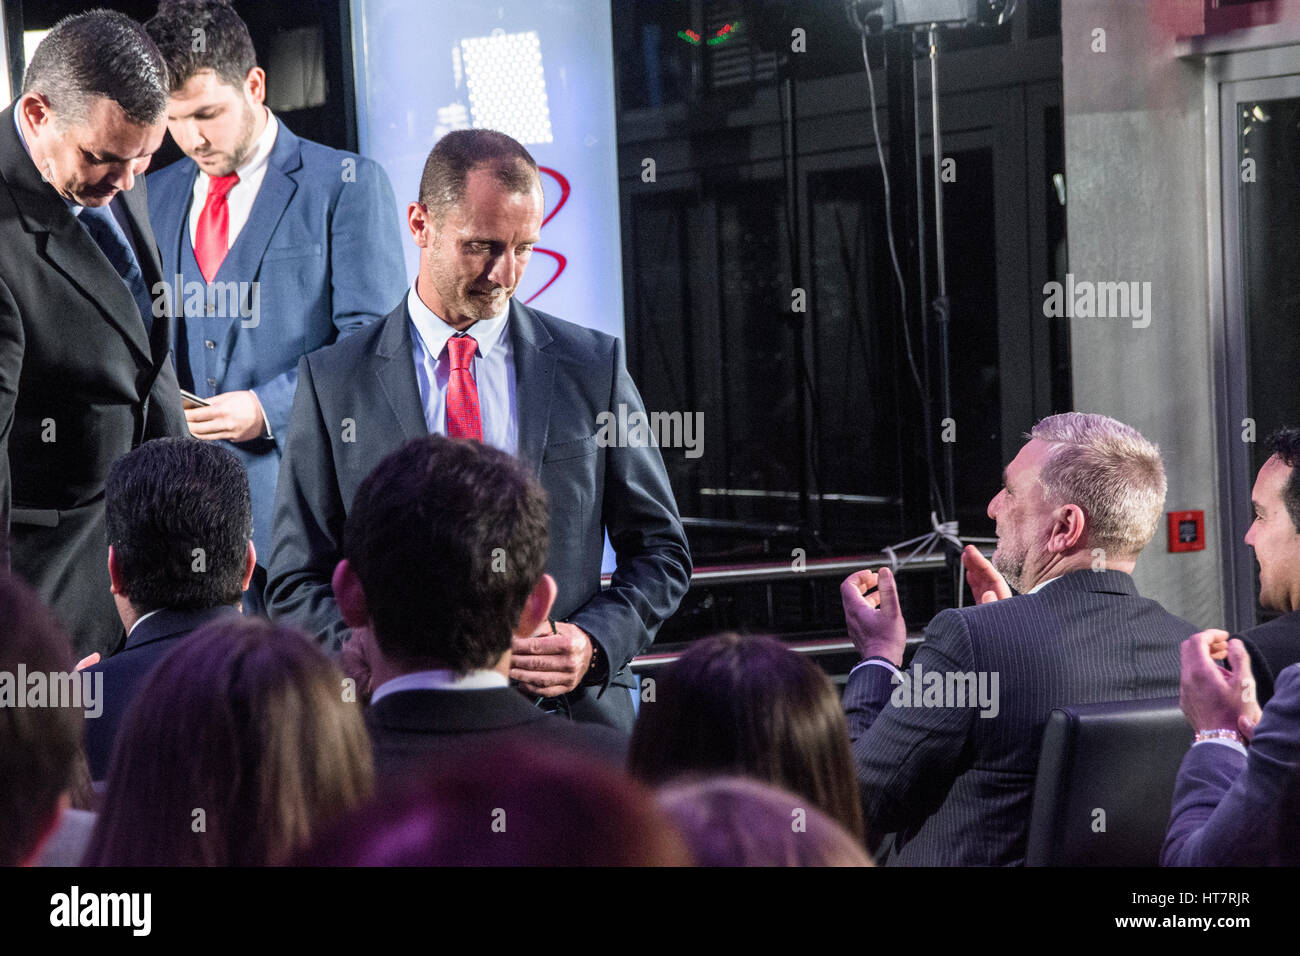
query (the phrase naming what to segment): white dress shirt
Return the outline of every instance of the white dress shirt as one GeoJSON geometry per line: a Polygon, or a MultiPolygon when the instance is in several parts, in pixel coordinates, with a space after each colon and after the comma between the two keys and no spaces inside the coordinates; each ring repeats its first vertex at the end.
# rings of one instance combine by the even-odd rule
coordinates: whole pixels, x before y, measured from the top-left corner
{"type": "Polygon", "coordinates": [[[506,676],[495,670],[481,669],[460,675],[450,670],[432,670],[412,672],[388,680],[375,689],[371,697],[371,705],[391,693],[413,690],[451,690],[464,691],[508,687],[509,682],[506,676]]]}
{"type": "MultiPolygon", "coordinates": [[[[278,122],[270,110],[266,109],[267,123],[246,163],[235,171],[240,179],[227,193],[228,221],[228,238],[227,251],[234,244],[240,232],[250,217],[252,208],[265,175],[278,130],[278,122]]],[[[189,234],[191,245],[196,242],[197,224],[207,197],[210,176],[201,170],[194,183],[189,219],[189,234]]]]}
{"type": "MultiPolygon", "coordinates": [[[[477,386],[484,443],[516,455],[518,443],[518,425],[515,399],[516,385],[511,340],[506,333],[509,311],[508,307],[500,316],[475,322],[466,332],[477,341],[477,352],[471,361],[470,370],[477,386]]],[[[412,357],[427,427],[430,433],[446,435],[446,397],[451,367],[446,342],[456,331],[427,307],[419,296],[414,282],[408,294],[407,303],[413,327],[412,342],[412,357]]]]}

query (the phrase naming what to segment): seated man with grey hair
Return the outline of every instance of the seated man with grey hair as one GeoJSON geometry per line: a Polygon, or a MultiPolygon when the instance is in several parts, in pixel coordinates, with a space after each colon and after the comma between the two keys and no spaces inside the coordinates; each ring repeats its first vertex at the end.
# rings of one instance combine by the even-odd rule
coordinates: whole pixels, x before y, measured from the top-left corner
{"type": "Polygon", "coordinates": [[[896,834],[889,865],[1020,865],[1025,859],[1031,802],[1044,724],[1054,708],[1073,704],[1175,696],[1179,689],[1179,643],[1198,629],[1138,593],[1130,576],[1139,554],[1155,533],[1163,507],[1167,484],[1158,448],[1130,427],[1100,414],[1065,413],[1042,420],[1004,473],[1003,487],[988,505],[999,539],[991,567],[972,547],[962,557],[978,606],[944,610],[931,621],[909,672],[900,672],[907,631],[890,569],[858,571],[841,588],[849,633],[863,659],[850,676],[843,697],[872,848],[886,834],[896,834]]]}

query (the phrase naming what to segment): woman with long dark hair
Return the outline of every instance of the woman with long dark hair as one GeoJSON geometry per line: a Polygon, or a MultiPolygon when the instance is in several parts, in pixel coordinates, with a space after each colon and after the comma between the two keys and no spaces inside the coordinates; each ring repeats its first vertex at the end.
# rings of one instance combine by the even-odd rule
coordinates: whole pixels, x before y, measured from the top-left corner
{"type": "Polygon", "coordinates": [[[113,754],[101,815],[83,863],[87,865],[275,865],[286,861],[326,825],[369,798],[374,787],[370,746],[360,709],[338,669],[301,632],[254,618],[233,617],[204,627],[184,640],[156,666],[128,711],[113,754]]]}
{"type": "Polygon", "coordinates": [[[629,769],[634,776],[655,786],[686,776],[702,777],[733,773],[776,785],[810,800],[860,841],[863,837],[863,820],[845,720],[833,685],[821,669],[774,638],[726,633],[695,642],[657,681],[655,700],[643,703],[630,746],[629,769]]]}

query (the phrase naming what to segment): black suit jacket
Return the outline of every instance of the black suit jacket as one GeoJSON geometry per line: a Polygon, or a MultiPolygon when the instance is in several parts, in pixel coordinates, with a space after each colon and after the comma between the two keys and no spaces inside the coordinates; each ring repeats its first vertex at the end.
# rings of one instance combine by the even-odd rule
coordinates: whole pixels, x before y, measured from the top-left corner
{"type": "Polygon", "coordinates": [[[124,647],[112,656],[87,669],[96,681],[102,680],[102,711],[96,716],[86,718],[85,740],[92,781],[106,780],[114,744],[128,708],[148,675],[161,659],[191,633],[209,622],[237,612],[232,606],[192,611],[159,610],[138,623],[128,637],[124,647]]]}
{"type": "MultiPolygon", "coordinates": [[[[149,437],[188,434],[169,352],[172,325],[167,314],[154,318],[148,338],[136,302],[119,275],[55,190],[43,180],[17,134],[12,106],[0,113],[0,532],[7,533],[13,569],[33,584],[70,631],[79,653],[106,652],[117,645],[122,629],[110,594],[105,555],[103,489],[108,470],[115,460],[149,437]]],[[[124,211],[148,287],[161,279],[160,261],[148,218],[143,176],[114,200],[124,211]]]]}
{"type": "MultiPolygon", "coordinates": [[[[550,549],[547,569],[559,584],[553,617],[572,622],[591,635],[611,664],[610,681],[603,687],[581,687],[567,697],[574,717],[606,723],[629,732],[634,719],[627,663],[651,642],[661,623],[675,611],[689,583],[692,562],[674,498],[658,447],[603,447],[597,440],[600,413],[644,408],[625,366],[621,341],[512,302],[509,324],[516,375],[518,454],[547,490],[550,510],[550,549]],[[609,589],[601,590],[602,538],[607,530],[618,559],[609,589]]],[[[407,440],[428,434],[411,354],[410,321],[404,301],[387,318],[303,359],[278,486],[268,592],[270,612],[302,626],[329,646],[339,647],[347,633],[331,589],[331,576],[340,557],[344,521],[359,484],[383,458],[407,440]]]]}
{"type": "Polygon", "coordinates": [[[367,709],[365,719],[374,747],[377,777],[380,787],[392,787],[457,759],[486,754],[511,742],[522,742],[530,746],[564,748],[623,769],[628,737],[612,728],[598,724],[574,722],[534,707],[511,687],[471,690],[404,690],[385,695],[367,709]]]}
{"type": "Polygon", "coordinates": [[[919,865],[1015,865],[1024,863],[1030,809],[1044,725],[1053,708],[1073,704],[1175,696],[1179,692],[1179,643],[1198,629],[1138,594],[1130,576],[1122,572],[1082,570],[1059,577],[1040,591],[988,604],[940,612],[926,629],[926,637],[905,674],[926,689],[926,673],[941,674],[946,688],[951,674],[983,675],[990,691],[995,674],[998,688],[993,707],[956,706],[956,696],[936,701],[894,682],[890,669],[873,664],[862,664],[851,674],[843,697],[868,829],[874,841],[895,831],[895,863],[919,865]]]}
{"type": "Polygon", "coordinates": [[[1248,630],[1239,635],[1246,647],[1250,657],[1253,675],[1256,679],[1258,702],[1262,708],[1273,695],[1276,678],[1289,665],[1300,662],[1300,611],[1292,611],[1248,630]]]}

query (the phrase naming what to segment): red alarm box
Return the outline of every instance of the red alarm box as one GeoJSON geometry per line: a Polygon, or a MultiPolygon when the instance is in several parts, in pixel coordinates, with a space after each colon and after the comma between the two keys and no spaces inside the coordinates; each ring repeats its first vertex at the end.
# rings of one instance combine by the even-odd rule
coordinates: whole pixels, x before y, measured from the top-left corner
{"type": "Polygon", "coordinates": [[[1205,531],[1204,512],[1200,510],[1168,512],[1168,550],[1172,553],[1205,550],[1205,531]]]}

